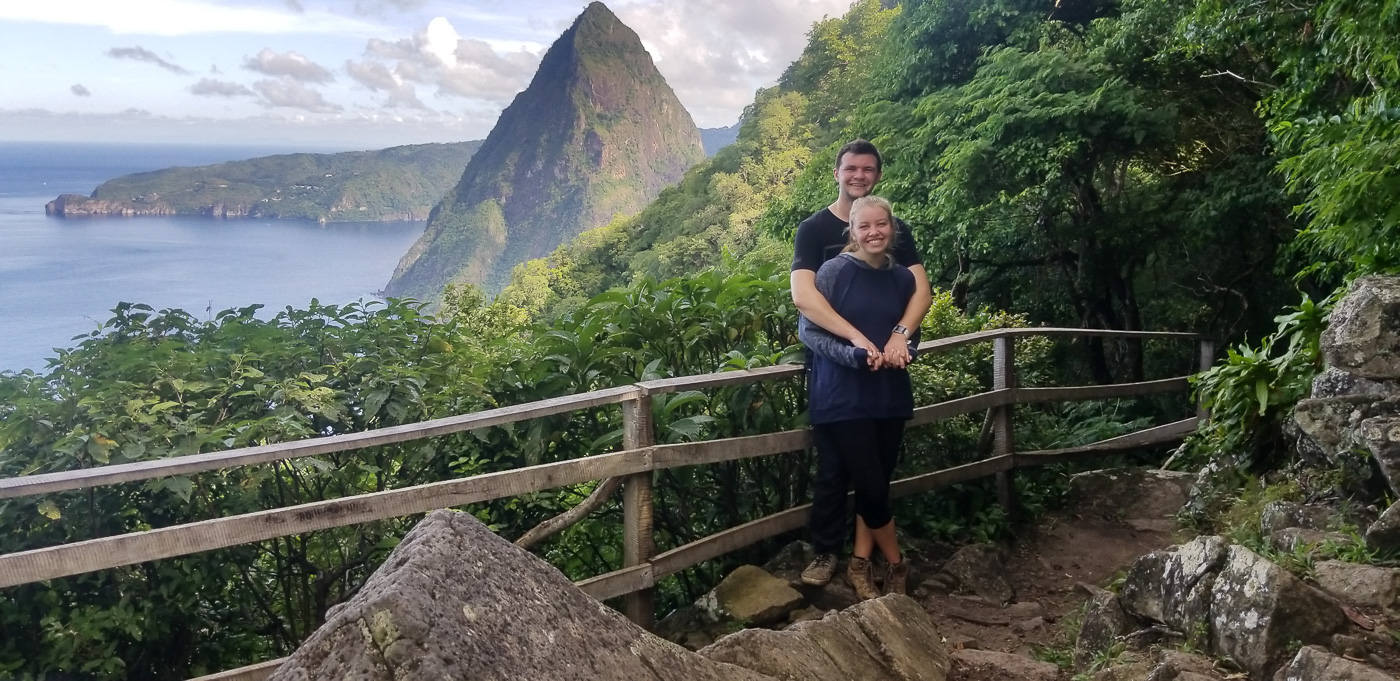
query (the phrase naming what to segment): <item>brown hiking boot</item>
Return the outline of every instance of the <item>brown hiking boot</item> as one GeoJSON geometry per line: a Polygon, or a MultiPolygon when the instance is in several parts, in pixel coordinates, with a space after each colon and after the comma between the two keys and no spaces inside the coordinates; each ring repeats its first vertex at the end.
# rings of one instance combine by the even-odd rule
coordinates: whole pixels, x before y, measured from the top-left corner
{"type": "Polygon", "coordinates": [[[878,598],[880,594],[874,582],[873,569],[870,560],[854,556],[848,561],[847,579],[860,600],[866,600],[878,598]]]}
{"type": "Polygon", "coordinates": [[[894,594],[907,595],[907,583],[909,571],[907,560],[901,559],[900,563],[888,565],[885,570],[884,589],[884,594],[894,594]]]}
{"type": "Polygon", "coordinates": [[[804,569],[801,575],[801,581],[805,584],[812,586],[824,586],[830,582],[836,571],[837,560],[835,554],[827,553],[816,554],[813,561],[804,569]]]}

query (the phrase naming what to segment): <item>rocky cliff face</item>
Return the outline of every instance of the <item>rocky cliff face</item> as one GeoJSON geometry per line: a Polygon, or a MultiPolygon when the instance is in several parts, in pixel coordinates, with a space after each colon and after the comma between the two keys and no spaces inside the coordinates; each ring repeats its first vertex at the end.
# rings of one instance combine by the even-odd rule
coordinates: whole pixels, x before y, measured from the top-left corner
{"type": "Polygon", "coordinates": [[[654,65],[636,34],[600,3],[594,1],[548,51],[530,86],[503,112],[495,128],[467,166],[455,190],[433,209],[425,234],[403,258],[386,290],[389,294],[434,299],[448,282],[466,282],[497,290],[516,263],[543,256],[582,231],[606,224],[616,216],[635,213],[704,156],[698,129],[654,65]]]}

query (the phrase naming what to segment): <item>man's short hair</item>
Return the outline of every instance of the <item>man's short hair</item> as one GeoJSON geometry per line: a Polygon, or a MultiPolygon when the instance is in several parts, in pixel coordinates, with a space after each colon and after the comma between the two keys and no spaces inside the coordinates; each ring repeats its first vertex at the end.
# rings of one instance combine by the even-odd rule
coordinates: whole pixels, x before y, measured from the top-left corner
{"type": "Polygon", "coordinates": [[[839,170],[844,156],[848,154],[867,155],[873,155],[876,159],[876,165],[877,171],[882,171],[882,159],[880,153],[874,144],[864,139],[857,139],[844,145],[838,152],[835,162],[835,167],[839,170]]]}

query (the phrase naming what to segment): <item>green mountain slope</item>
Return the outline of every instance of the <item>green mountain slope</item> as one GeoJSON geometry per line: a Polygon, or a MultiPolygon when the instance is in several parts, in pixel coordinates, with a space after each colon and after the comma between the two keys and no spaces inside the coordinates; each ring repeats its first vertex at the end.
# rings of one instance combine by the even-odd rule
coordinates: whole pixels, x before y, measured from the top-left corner
{"type": "Polygon", "coordinates": [[[435,299],[447,283],[465,282],[497,289],[516,263],[543,256],[581,232],[635,212],[704,158],[699,132],[635,35],[601,3],[593,2],[548,51],[530,86],[507,108],[452,192],[433,210],[426,233],[403,258],[386,290],[391,295],[435,299]]]}
{"type": "Polygon", "coordinates": [[[90,197],[63,194],[45,208],[49,214],[73,217],[112,215],[200,215],[229,218],[283,218],[316,220],[321,222],[425,220],[433,204],[450,190],[460,170],[481,145],[480,140],[456,143],[411,145],[380,150],[323,154],[302,153],[270,156],[197,167],[179,167],[122,176],[101,184],[90,197]]]}

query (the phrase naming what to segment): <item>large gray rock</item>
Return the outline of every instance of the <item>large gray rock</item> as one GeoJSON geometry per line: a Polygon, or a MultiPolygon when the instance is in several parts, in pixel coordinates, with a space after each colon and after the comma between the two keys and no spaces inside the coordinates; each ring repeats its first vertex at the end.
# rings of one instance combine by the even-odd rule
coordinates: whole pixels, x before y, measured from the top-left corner
{"type": "Polygon", "coordinates": [[[1400,495],[1400,416],[1392,415],[1369,418],[1359,424],[1359,437],[1376,460],[1392,491],[1400,495]]]}
{"type": "Polygon", "coordinates": [[[1311,553],[1327,542],[1332,542],[1340,545],[1349,543],[1353,540],[1347,535],[1337,532],[1327,532],[1294,527],[1274,531],[1267,536],[1268,544],[1275,550],[1286,553],[1303,552],[1311,553]]]}
{"type": "Polygon", "coordinates": [[[1390,552],[1400,550],[1400,503],[1396,503],[1387,508],[1365,531],[1364,538],[1367,547],[1379,552],[1390,552]]]}
{"type": "Polygon", "coordinates": [[[1210,614],[1212,650],[1217,654],[1231,658],[1255,679],[1264,679],[1286,661],[1297,643],[1325,643],[1332,634],[1348,625],[1347,617],[1333,600],[1295,577],[1282,568],[1244,547],[1233,545],[1212,587],[1210,614]]]}
{"type": "Polygon", "coordinates": [[[1322,337],[1322,349],[1327,365],[1361,377],[1375,379],[1400,379],[1400,277],[1366,277],[1357,280],[1348,294],[1336,304],[1331,314],[1329,325],[1322,337]]]}
{"type": "Polygon", "coordinates": [[[701,598],[697,605],[715,621],[736,621],[764,627],[787,619],[789,613],[804,604],[803,596],[790,586],[787,581],[775,577],[757,566],[743,565],[731,572],[710,592],[701,598]]]}
{"type": "Polygon", "coordinates": [[[1314,566],[1313,577],[1320,589],[1343,601],[1359,605],[1388,609],[1394,605],[1400,590],[1400,569],[1354,564],[1337,561],[1322,561],[1314,566]]]}
{"type": "Polygon", "coordinates": [[[1014,588],[1006,578],[1006,568],[1000,549],[990,544],[972,544],[959,549],[935,577],[951,590],[970,591],[993,603],[1002,604],[1009,602],[1015,597],[1014,588]]]}
{"type": "Polygon", "coordinates": [[[1170,550],[1152,552],[1137,559],[1130,568],[1122,589],[1121,599],[1124,610],[1135,617],[1165,624],[1172,628],[1189,634],[1208,621],[1212,591],[1217,572],[1226,560],[1229,550],[1226,540],[1217,536],[1203,536],[1170,550]]]}
{"type": "Polygon", "coordinates": [[[1275,501],[1267,504],[1261,512],[1260,523],[1261,531],[1266,537],[1284,529],[1297,528],[1313,530],[1327,530],[1332,510],[1325,507],[1307,505],[1286,501],[1275,501]]]}
{"type": "Polygon", "coordinates": [[[1400,384],[1395,381],[1376,381],[1360,377],[1330,366],[1314,379],[1309,397],[1314,398],[1336,397],[1346,395],[1363,395],[1377,397],[1387,397],[1400,395],[1400,384]]]}
{"type": "Polygon", "coordinates": [[[1307,646],[1302,648],[1286,667],[1279,669],[1272,681],[1395,681],[1395,677],[1367,665],[1334,655],[1322,648],[1313,646],[1307,646]]]}
{"type": "Polygon", "coordinates": [[[1372,418],[1400,414],[1400,397],[1377,398],[1365,395],[1345,395],[1336,397],[1300,400],[1295,408],[1293,420],[1307,441],[1303,445],[1317,451],[1329,461],[1336,462],[1340,456],[1365,447],[1365,443],[1360,434],[1361,423],[1372,418]]]}
{"type": "Polygon", "coordinates": [[[1090,600],[1075,642],[1074,657],[1076,668],[1081,669],[1087,668],[1100,653],[1109,649],[1121,636],[1136,629],[1122,606],[1117,595],[1108,591],[1102,591],[1095,594],[1090,600]]]}
{"type": "Polygon", "coordinates": [[[1118,468],[1084,472],[1072,476],[1070,482],[1071,492],[1079,501],[1080,507],[1122,519],[1171,519],[1186,502],[1196,474],[1147,468],[1118,468]]]}
{"type": "Polygon", "coordinates": [[[650,634],[580,591],[562,574],[538,558],[496,535],[469,514],[436,510],[417,525],[349,602],[333,611],[327,621],[270,677],[276,681],[441,679],[512,680],[529,678],[587,680],[593,679],[763,681],[767,678],[755,672],[710,660],[650,634]]]}
{"type": "Polygon", "coordinates": [[[804,681],[830,679],[891,679],[903,681],[946,681],[949,667],[948,653],[934,624],[917,602],[905,596],[889,595],[856,605],[844,611],[828,613],[823,619],[799,622],[784,630],[748,629],[735,633],[701,650],[700,654],[710,659],[729,663],[762,673],[767,677],[789,681],[804,681]]]}

